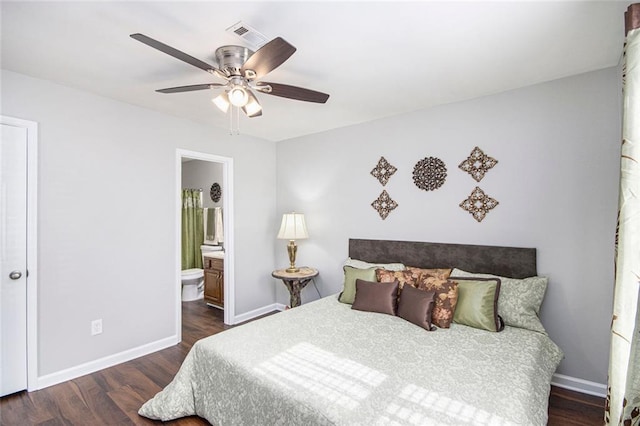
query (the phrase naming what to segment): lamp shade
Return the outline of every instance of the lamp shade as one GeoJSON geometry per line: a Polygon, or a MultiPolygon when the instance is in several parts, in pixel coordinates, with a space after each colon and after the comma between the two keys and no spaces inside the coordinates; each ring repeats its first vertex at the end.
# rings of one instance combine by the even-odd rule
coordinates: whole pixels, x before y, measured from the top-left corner
{"type": "Polygon", "coordinates": [[[304,216],[304,214],[298,213],[287,213],[283,215],[280,229],[277,238],[280,239],[286,239],[291,240],[304,239],[308,238],[308,234],[304,216]]]}
{"type": "Polygon", "coordinates": [[[247,92],[243,87],[238,85],[233,87],[228,94],[229,102],[233,105],[238,107],[242,107],[246,105],[249,100],[247,92]]]}
{"type": "Polygon", "coordinates": [[[226,113],[229,109],[230,105],[230,101],[228,96],[226,92],[225,92],[212,99],[212,101],[222,112],[226,113]]]}

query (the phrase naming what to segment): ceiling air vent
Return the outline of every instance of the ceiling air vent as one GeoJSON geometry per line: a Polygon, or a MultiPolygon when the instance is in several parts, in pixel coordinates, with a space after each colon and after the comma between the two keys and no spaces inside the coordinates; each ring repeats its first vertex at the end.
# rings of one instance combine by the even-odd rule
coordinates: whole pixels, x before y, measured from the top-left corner
{"type": "Polygon", "coordinates": [[[252,27],[240,21],[228,28],[226,31],[236,35],[243,40],[254,50],[256,50],[268,42],[267,37],[256,30],[252,27]]]}

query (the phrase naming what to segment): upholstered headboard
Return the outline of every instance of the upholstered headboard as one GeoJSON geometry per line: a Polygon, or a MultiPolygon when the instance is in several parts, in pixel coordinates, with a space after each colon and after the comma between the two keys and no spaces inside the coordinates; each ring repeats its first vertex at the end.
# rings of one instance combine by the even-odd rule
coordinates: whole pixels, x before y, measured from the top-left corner
{"type": "Polygon", "coordinates": [[[537,275],[536,256],[536,248],[523,248],[418,242],[357,239],[349,239],[349,257],[373,263],[392,263],[397,262],[416,267],[427,268],[448,268],[455,267],[470,272],[487,273],[514,278],[525,278],[537,275]]]}

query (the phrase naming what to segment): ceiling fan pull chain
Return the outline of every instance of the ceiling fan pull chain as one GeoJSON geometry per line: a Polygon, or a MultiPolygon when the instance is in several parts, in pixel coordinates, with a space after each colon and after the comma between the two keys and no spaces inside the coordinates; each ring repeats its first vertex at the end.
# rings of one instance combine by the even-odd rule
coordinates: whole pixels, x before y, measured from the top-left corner
{"type": "Polygon", "coordinates": [[[240,107],[236,107],[236,124],[237,122],[236,129],[236,135],[239,135],[240,133],[240,107]]]}
{"type": "Polygon", "coordinates": [[[233,136],[234,135],[239,135],[240,133],[240,109],[241,108],[232,106],[229,110],[230,123],[229,128],[229,134],[233,136]],[[234,121],[234,109],[235,111],[235,124],[234,121]]]}

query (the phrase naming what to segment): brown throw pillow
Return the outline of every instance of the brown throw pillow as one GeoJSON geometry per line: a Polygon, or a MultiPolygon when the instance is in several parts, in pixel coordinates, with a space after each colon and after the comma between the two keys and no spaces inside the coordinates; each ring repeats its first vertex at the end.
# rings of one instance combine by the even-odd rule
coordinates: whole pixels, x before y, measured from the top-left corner
{"type": "Polygon", "coordinates": [[[417,286],[420,290],[435,291],[435,302],[432,317],[432,323],[441,328],[449,328],[452,321],[455,310],[457,299],[457,284],[452,282],[447,281],[451,273],[452,269],[448,268],[428,269],[407,266],[407,271],[420,275],[417,286]]]}
{"type": "Polygon", "coordinates": [[[398,281],[399,285],[399,291],[401,291],[405,284],[407,284],[417,288],[421,274],[418,272],[413,272],[408,270],[400,271],[391,271],[383,269],[378,268],[376,271],[376,278],[378,282],[389,282],[398,281]]]}
{"type": "Polygon", "coordinates": [[[453,281],[444,281],[439,280],[425,279],[420,283],[420,289],[426,291],[435,291],[435,302],[432,314],[432,323],[440,328],[449,328],[452,321],[456,307],[458,295],[457,283],[453,281]]]}
{"type": "Polygon", "coordinates": [[[401,293],[398,306],[398,316],[429,331],[436,329],[431,325],[432,312],[434,305],[435,292],[431,291],[425,291],[417,289],[411,286],[407,286],[401,293]]]}
{"type": "Polygon", "coordinates": [[[356,281],[356,290],[355,299],[352,305],[352,309],[371,312],[385,313],[391,315],[396,315],[397,307],[397,302],[398,282],[386,283],[371,282],[358,279],[356,281]]]}
{"type": "Polygon", "coordinates": [[[417,275],[420,277],[418,281],[418,288],[424,288],[424,284],[421,284],[425,281],[439,281],[444,283],[451,275],[452,269],[448,268],[428,269],[413,267],[408,266],[406,270],[411,272],[415,275],[417,275]]]}

